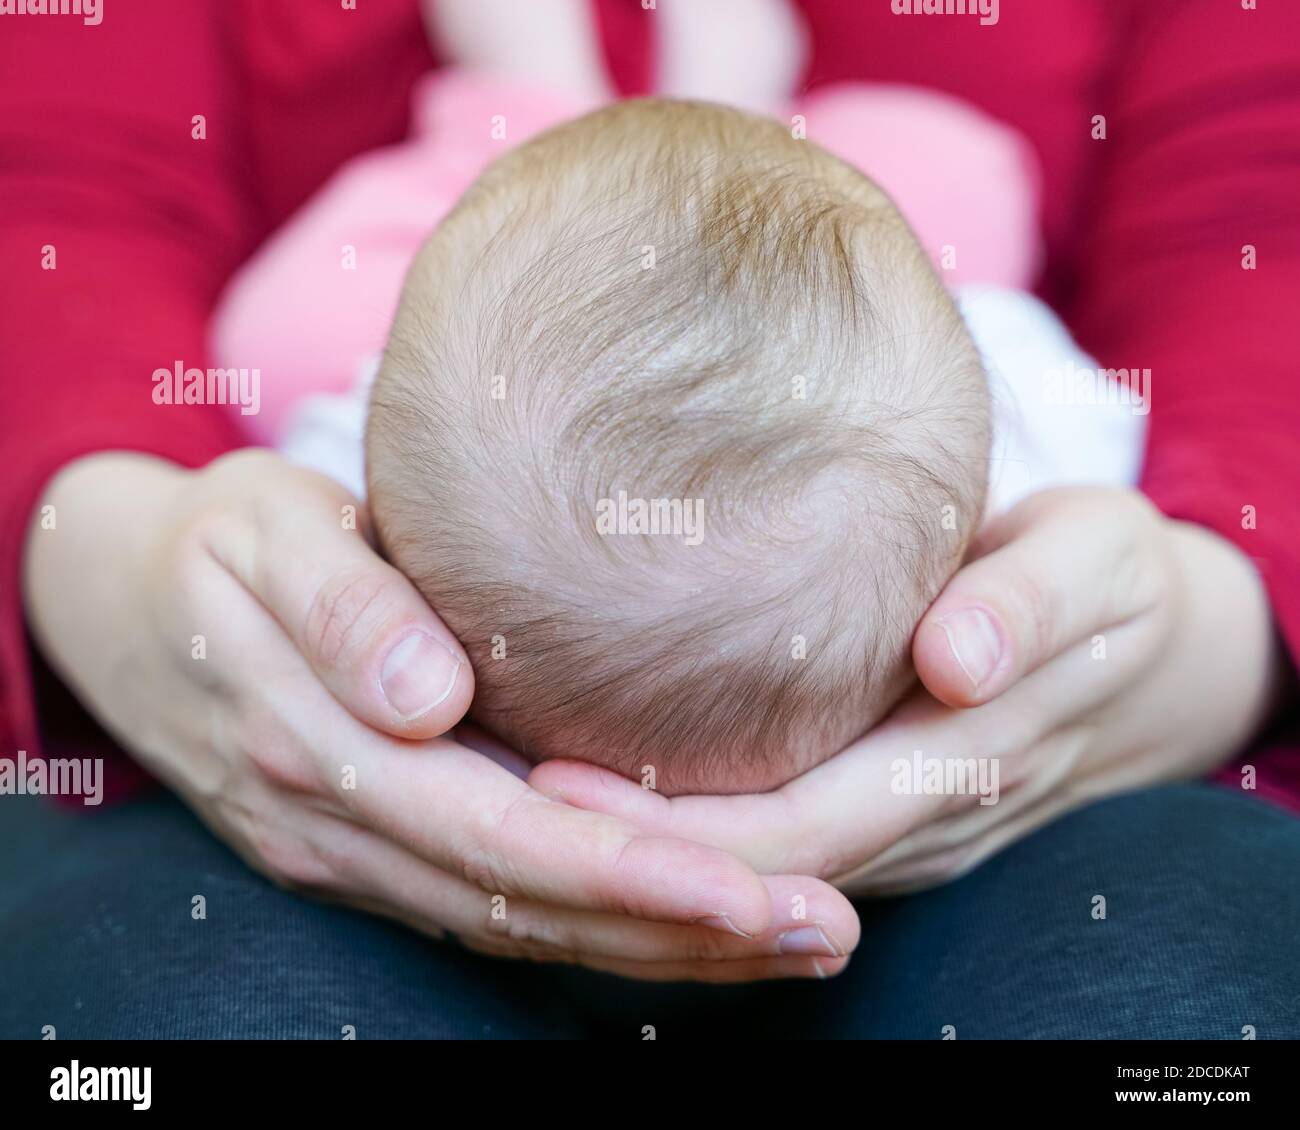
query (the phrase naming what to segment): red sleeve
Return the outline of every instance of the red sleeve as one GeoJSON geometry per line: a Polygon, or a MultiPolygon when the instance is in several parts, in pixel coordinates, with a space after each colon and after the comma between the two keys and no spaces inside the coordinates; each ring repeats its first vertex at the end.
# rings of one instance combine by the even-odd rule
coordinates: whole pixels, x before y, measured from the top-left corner
{"type": "Polygon", "coordinates": [[[79,455],[111,447],[148,452],[194,466],[238,444],[238,437],[222,409],[158,407],[152,401],[152,371],[178,361],[204,366],[206,318],[218,287],[250,244],[250,223],[232,172],[242,167],[235,128],[233,84],[223,54],[219,0],[133,0],[132,4],[107,5],[101,25],[88,27],[76,16],[6,16],[0,40],[0,257],[7,283],[0,301],[0,384],[5,412],[0,505],[0,722],[4,754],[38,749],[36,713],[20,597],[20,554],[30,515],[53,471],[79,455]],[[193,114],[206,115],[207,140],[190,137],[193,114]]]}
{"type": "Polygon", "coordinates": [[[1069,317],[1083,345],[1107,368],[1151,368],[1151,413],[1143,488],[1167,514],[1212,528],[1254,559],[1267,585],[1276,619],[1293,659],[1300,655],[1300,322],[1296,310],[1300,289],[1300,4],[1262,4],[1253,12],[1233,3],[1144,0],[1131,6],[1132,23],[1117,40],[1125,51],[1114,67],[1115,87],[1096,109],[1107,118],[1099,189],[1083,245],[1078,296],[1069,317]]]}
{"type": "Polygon", "coordinates": [[[606,65],[615,88],[624,97],[644,96],[652,92],[654,83],[655,57],[654,27],[656,12],[647,8],[638,0],[592,0],[606,65]]]}

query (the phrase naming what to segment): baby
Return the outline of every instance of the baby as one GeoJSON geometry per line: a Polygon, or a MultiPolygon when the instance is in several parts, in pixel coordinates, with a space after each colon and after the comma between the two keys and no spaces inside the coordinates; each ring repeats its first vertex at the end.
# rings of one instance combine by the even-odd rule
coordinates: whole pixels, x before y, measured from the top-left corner
{"type": "Polygon", "coordinates": [[[213,351],[223,365],[260,367],[261,413],[239,418],[250,436],[368,496],[383,547],[463,641],[476,668],[475,718],[534,760],[560,756],[596,761],[669,793],[767,790],[828,757],[881,718],[910,684],[909,637],[925,608],[959,564],[979,520],[1036,490],[1065,483],[1132,483],[1142,446],[1139,415],[1046,393],[1095,369],[1048,309],[1027,294],[1041,259],[1035,155],[1023,138],[977,109],[934,90],[854,82],[793,89],[800,67],[785,0],[661,4],[656,11],[660,100],[602,106],[610,100],[586,0],[537,7],[508,0],[442,0],[429,7],[439,54],[462,61],[416,83],[407,140],[349,160],[234,278],[213,321],[213,351]],[[741,101],[767,118],[698,100],[741,101]]]}
{"type": "Polygon", "coordinates": [[[984,508],[990,440],[989,387],[971,336],[913,234],[887,196],[863,175],[775,122],[711,104],[654,100],[616,104],[544,133],[492,163],[438,227],[410,268],[371,398],[365,443],[370,507],[383,548],[465,644],[478,678],[473,716],[529,758],[572,757],[599,763],[673,793],[765,791],[829,757],[884,716],[912,681],[908,644],[916,622],[959,563],[984,508]]]}

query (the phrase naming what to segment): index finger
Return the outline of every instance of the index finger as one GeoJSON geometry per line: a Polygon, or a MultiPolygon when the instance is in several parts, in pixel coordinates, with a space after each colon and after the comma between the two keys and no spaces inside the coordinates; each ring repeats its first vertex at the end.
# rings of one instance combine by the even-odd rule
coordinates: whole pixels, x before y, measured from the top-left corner
{"type": "Polygon", "coordinates": [[[831,879],[850,870],[937,815],[954,801],[952,797],[897,789],[898,759],[909,757],[915,747],[939,748],[952,737],[945,727],[952,712],[920,694],[869,735],[775,791],[754,795],[665,797],[602,768],[573,761],[547,761],[536,767],[528,779],[535,789],[560,796],[569,804],[617,816],[651,833],[697,840],[730,852],[764,874],[797,873],[831,879]]]}
{"type": "Polygon", "coordinates": [[[467,879],[489,893],[567,907],[616,913],[658,922],[700,925],[751,937],[765,928],[771,915],[769,891],[751,867],[716,847],[639,829],[617,817],[573,807],[545,796],[490,759],[446,739],[403,744],[382,739],[359,743],[349,754],[355,764],[354,787],[340,789],[336,798],[367,825],[442,868],[467,879]]]}

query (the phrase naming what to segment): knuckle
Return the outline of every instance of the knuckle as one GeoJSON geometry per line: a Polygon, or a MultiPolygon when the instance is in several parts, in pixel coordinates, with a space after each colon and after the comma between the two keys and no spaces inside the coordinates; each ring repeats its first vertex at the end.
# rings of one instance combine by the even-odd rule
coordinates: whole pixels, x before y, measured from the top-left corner
{"type": "Polygon", "coordinates": [[[1122,543],[1109,578],[1112,603],[1132,615],[1160,604],[1168,592],[1170,567],[1167,543],[1159,538],[1147,535],[1155,530],[1151,527],[1138,530],[1122,543]]]}
{"type": "MultiPolygon", "coordinates": [[[[1021,748],[1028,734],[1036,732],[1036,724],[1044,721],[1026,712],[1007,711],[995,701],[962,712],[960,731],[955,731],[950,746],[952,757],[974,762],[999,760],[1010,752],[1021,748]]],[[[961,800],[968,798],[960,794],[956,799],[961,800]]]]}
{"type": "Polygon", "coordinates": [[[1065,511],[1080,522],[1101,522],[1107,528],[1130,536],[1148,527],[1161,517],[1159,510],[1141,491],[1131,487],[1067,487],[1043,493],[1047,498],[1046,506],[1053,508],[1050,496],[1058,496],[1065,501],[1065,511]]]}
{"type": "Polygon", "coordinates": [[[1118,497],[1121,501],[1125,514],[1135,526],[1143,527],[1153,524],[1162,518],[1161,513],[1152,501],[1141,491],[1133,488],[1125,488],[1118,491],[1118,497]]]}
{"type": "Polygon", "coordinates": [[[824,837],[814,837],[801,841],[801,846],[797,857],[790,861],[792,865],[788,870],[825,880],[840,876],[854,869],[862,861],[849,858],[844,851],[824,841],[824,837]]]}
{"type": "Polygon", "coordinates": [[[275,741],[270,740],[258,741],[241,742],[241,751],[245,760],[266,780],[274,785],[291,791],[304,793],[312,791],[316,783],[316,776],[311,766],[294,745],[283,740],[275,741]]]}
{"type": "Polygon", "coordinates": [[[956,850],[952,849],[939,856],[907,866],[890,877],[890,889],[913,890],[919,891],[943,885],[957,877],[960,872],[960,857],[956,850]]]}
{"type": "Polygon", "coordinates": [[[1160,602],[1166,586],[1166,572],[1161,539],[1155,536],[1163,517],[1153,503],[1140,491],[1130,488],[1078,488],[1077,523],[1097,532],[1094,544],[1105,568],[1098,567],[1098,582],[1105,599],[1103,603],[1107,616],[1127,618],[1160,602]]]}
{"type": "Polygon", "coordinates": [[[493,894],[512,894],[512,889],[505,879],[505,872],[496,853],[490,847],[475,845],[464,852],[461,859],[461,874],[465,880],[480,889],[493,894]]]}
{"type": "Polygon", "coordinates": [[[153,571],[154,579],[162,591],[186,608],[210,614],[215,607],[211,577],[214,568],[237,569],[244,563],[249,527],[248,515],[237,498],[206,496],[200,493],[186,496],[169,514],[164,533],[154,545],[146,567],[153,571]]]}
{"type": "Polygon", "coordinates": [[[286,727],[276,721],[273,713],[254,707],[245,707],[238,720],[236,743],[239,753],[249,765],[264,778],[278,786],[296,791],[308,791],[315,785],[315,775],[310,759],[297,739],[286,727]]]}
{"type": "Polygon", "coordinates": [[[698,927],[687,934],[679,949],[671,955],[675,960],[693,962],[712,962],[736,958],[735,943],[741,939],[729,938],[718,931],[704,927],[698,927]]]}
{"type": "Polygon", "coordinates": [[[489,916],[486,933],[499,941],[505,941],[526,949],[550,948],[562,946],[563,942],[557,933],[552,922],[544,915],[535,914],[526,909],[507,907],[506,913],[498,918],[489,916]]]}
{"type": "Polygon", "coordinates": [[[372,568],[357,567],[339,571],[325,581],[312,599],[303,629],[306,645],[324,664],[333,665],[348,651],[360,646],[382,620],[392,600],[395,584],[392,578],[382,575],[372,568]]]}
{"type": "Polygon", "coordinates": [[[521,792],[510,800],[503,809],[483,821],[473,835],[471,844],[462,856],[462,873],[466,880],[491,893],[514,893],[520,889],[519,880],[506,861],[518,854],[510,845],[530,845],[543,838],[543,829],[539,827],[539,808],[552,803],[527,792],[521,792]]]}
{"type": "Polygon", "coordinates": [[[1050,579],[1043,579],[1022,568],[1014,568],[1004,575],[1002,582],[1012,620],[1012,629],[1032,656],[1050,654],[1056,646],[1061,620],[1061,595],[1058,587],[1050,579]]]}
{"type": "Polygon", "coordinates": [[[1127,618],[1157,605],[1167,590],[1161,561],[1151,545],[1143,541],[1129,540],[1117,550],[1106,580],[1107,606],[1127,618]]]}
{"type": "MultiPolygon", "coordinates": [[[[373,877],[368,866],[350,848],[351,840],[338,838],[327,832],[311,843],[310,850],[322,877],[327,880],[330,886],[351,890],[369,890],[373,885],[373,877]]],[[[416,928],[434,933],[438,928],[421,919],[416,928]]]]}
{"type": "Polygon", "coordinates": [[[634,876],[639,872],[633,861],[635,839],[625,839],[605,855],[611,860],[601,900],[606,909],[618,914],[639,919],[651,918],[647,903],[642,891],[642,885],[634,876]]]}
{"type": "Polygon", "coordinates": [[[184,570],[199,556],[208,556],[211,546],[217,545],[228,539],[227,534],[244,520],[237,507],[224,500],[215,498],[201,498],[189,501],[177,510],[169,544],[169,563],[184,570]]]}
{"type": "Polygon", "coordinates": [[[204,476],[213,481],[223,481],[242,482],[252,478],[260,478],[272,466],[281,464],[280,458],[270,451],[262,448],[249,447],[236,450],[220,455],[204,467],[204,476]]]}
{"type": "Polygon", "coordinates": [[[840,874],[853,864],[840,849],[831,842],[820,826],[815,807],[797,799],[791,792],[780,792],[774,795],[779,806],[773,816],[773,826],[785,830],[780,839],[785,842],[776,855],[765,864],[763,870],[769,873],[787,873],[804,874],[823,879],[840,874]]]}
{"type": "Polygon", "coordinates": [[[276,828],[263,825],[251,832],[252,847],[264,873],[278,886],[291,890],[324,888],[329,885],[332,875],[324,860],[300,837],[276,828]]]}
{"type": "Polygon", "coordinates": [[[460,937],[461,944],[474,952],[493,957],[520,960],[525,960],[542,963],[576,964],[579,960],[577,955],[567,950],[550,948],[522,942],[501,940],[498,936],[488,934],[476,936],[467,934],[460,937]]]}

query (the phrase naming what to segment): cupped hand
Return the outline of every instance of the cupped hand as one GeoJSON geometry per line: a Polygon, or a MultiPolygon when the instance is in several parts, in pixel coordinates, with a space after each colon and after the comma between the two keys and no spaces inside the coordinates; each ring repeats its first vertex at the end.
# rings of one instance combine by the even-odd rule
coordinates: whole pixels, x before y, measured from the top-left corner
{"type": "Polygon", "coordinates": [[[1033,495],[979,533],[970,562],[951,580],[920,623],[913,639],[913,658],[922,683],[885,722],[838,755],[775,791],[758,796],[664,798],[599,768],[563,760],[539,765],[530,778],[535,787],[583,808],[625,818],[650,834],[681,836],[725,848],[763,871],[817,874],[854,893],[887,893],[937,884],[962,874],[1013,840],[1089,799],[1210,771],[1246,744],[1279,696],[1285,670],[1262,585],[1250,560],[1213,532],[1164,518],[1135,491],[1073,487],[1033,495]],[[924,773],[935,762],[945,771],[945,786],[932,792],[924,773]]]}
{"type": "Polygon", "coordinates": [[[47,659],[112,734],[254,867],[284,885],[356,905],[493,954],[572,962],[640,978],[722,980],[827,976],[841,971],[857,941],[857,916],[841,894],[817,878],[783,873],[763,877],[724,850],[639,829],[621,818],[578,810],[528,786],[504,754],[482,736],[446,737],[470,705],[474,679],[464,651],[408,582],[380,558],[370,542],[364,507],[332,482],[267,453],[247,450],[192,473],[141,455],[109,452],[75,461],[49,483],[40,504],[54,507],[54,528],[35,521],[27,536],[24,581],[28,619],[47,659]]]}

